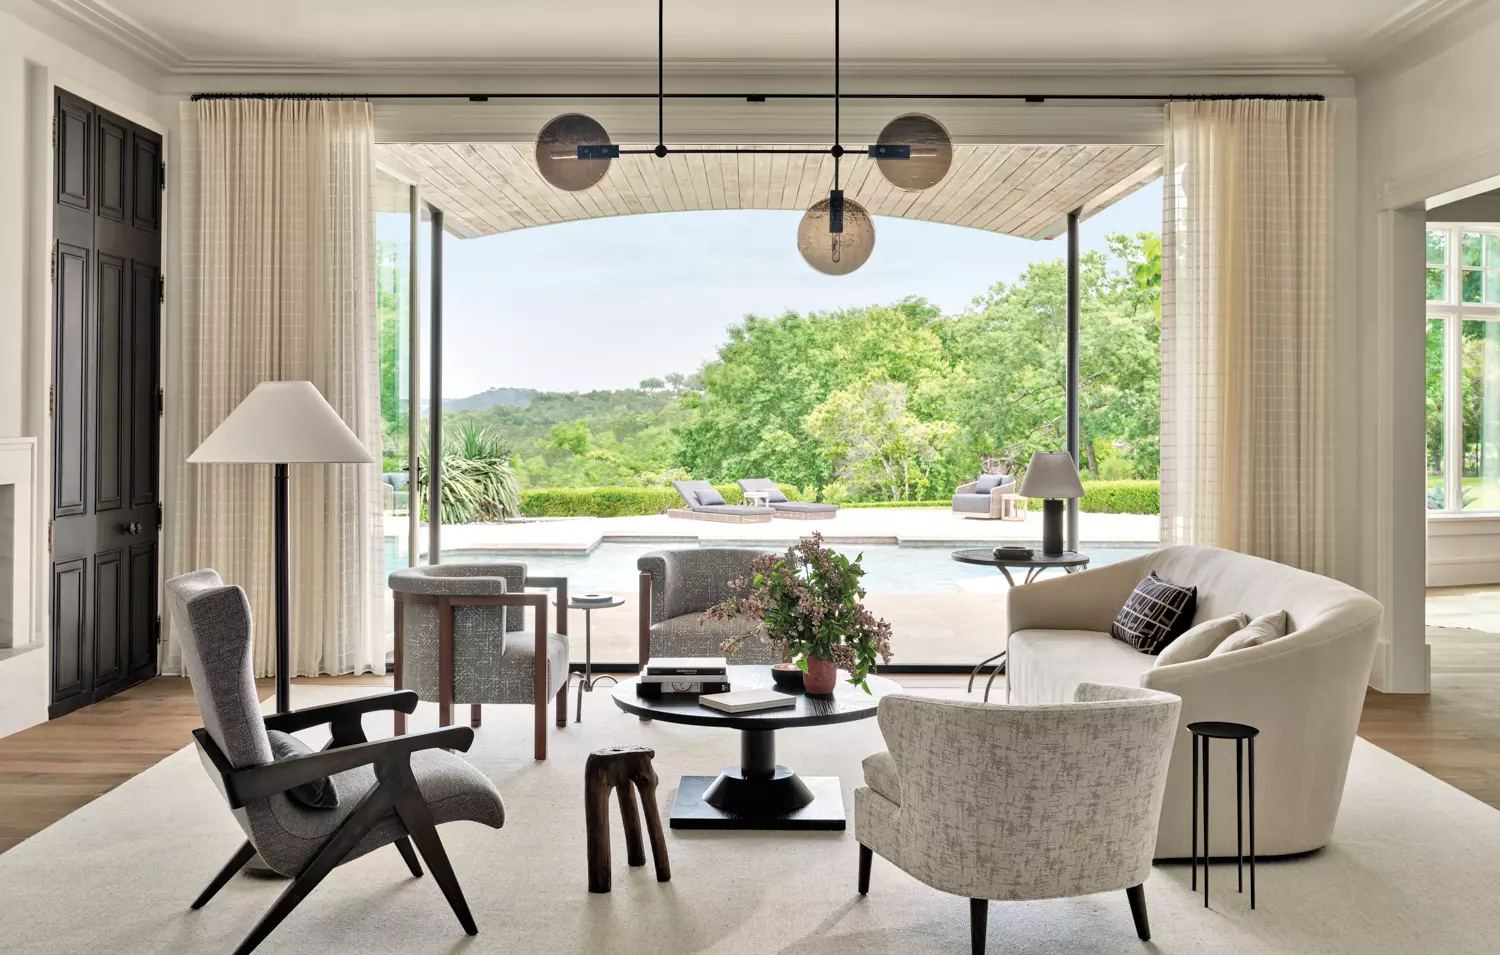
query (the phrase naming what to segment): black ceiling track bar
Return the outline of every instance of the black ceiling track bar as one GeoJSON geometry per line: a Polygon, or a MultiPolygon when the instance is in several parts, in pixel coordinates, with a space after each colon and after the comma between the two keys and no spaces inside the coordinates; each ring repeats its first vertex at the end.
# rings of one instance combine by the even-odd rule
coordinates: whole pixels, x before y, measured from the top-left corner
{"type": "Polygon", "coordinates": [[[877,93],[785,92],[779,93],[667,92],[659,90],[652,92],[532,92],[460,93],[456,92],[360,93],[351,92],[335,93],[214,92],[191,94],[191,102],[241,99],[262,100],[466,100],[470,101],[555,99],[562,100],[618,100],[711,99],[762,102],[774,100],[887,100],[942,101],[1015,101],[1035,104],[1053,101],[1078,102],[1178,102],[1250,100],[1322,102],[1327,98],[1322,94],[1044,94],[1022,93],[877,93]]]}

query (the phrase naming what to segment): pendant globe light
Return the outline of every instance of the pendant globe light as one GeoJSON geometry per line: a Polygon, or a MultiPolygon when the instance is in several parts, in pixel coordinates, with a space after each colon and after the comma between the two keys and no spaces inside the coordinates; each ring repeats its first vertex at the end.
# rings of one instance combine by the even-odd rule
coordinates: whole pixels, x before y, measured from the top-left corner
{"type": "Polygon", "coordinates": [[[798,227],[798,247],[803,257],[814,269],[829,275],[843,275],[853,272],[865,264],[872,254],[875,242],[875,233],[872,217],[860,204],[843,196],[842,190],[834,190],[830,197],[816,202],[804,214],[798,227]]]}
{"type": "Polygon", "coordinates": [[[608,173],[611,154],[618,155],[617,149],[610,151],[610,139],[603,126],[591,117],[576,112],[558,116],[547,123],[538,134],[535,153],[538,170],[546,181],[557,188],[574,192],[586,190],[600,182],[608,173]],[[581,153],[595,153],[604,158],[584,158],[581,153]],[[579,147],[598,147],[593,150],[579,147]]]}
{"type": "Polygon", "coordinates": [[[947,130],[935,119],[924,114],[910,113],[898,117],[887,124],[879,135],[874,153],[879,171],[893,186],[908,191],[920,191],[937,185],[948,173],[952,165],[953,145],[947,130]],[[907,159],[884,158],[887,151],[898,149],[903,145],[909,147],[907,159]]]}

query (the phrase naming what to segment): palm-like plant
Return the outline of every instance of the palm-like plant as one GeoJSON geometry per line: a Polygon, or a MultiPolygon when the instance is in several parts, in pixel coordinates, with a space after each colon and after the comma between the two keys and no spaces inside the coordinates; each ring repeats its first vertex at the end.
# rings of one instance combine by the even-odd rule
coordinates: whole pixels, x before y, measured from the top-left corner
{"type": "MultiPolygon", "coordinates": [[[[510,464],[511,450],[502,440],[472,422],[465,422],[444,442],[442,458],[442,486],[441,519],[446,524],[496,522],[519,516],[519,479],[510,464]]],[[[430,471],[428,449],[424,448],[421,453],[418,487],[421,500],[423,520],[427,519],[427,489],[430,471]]]]}

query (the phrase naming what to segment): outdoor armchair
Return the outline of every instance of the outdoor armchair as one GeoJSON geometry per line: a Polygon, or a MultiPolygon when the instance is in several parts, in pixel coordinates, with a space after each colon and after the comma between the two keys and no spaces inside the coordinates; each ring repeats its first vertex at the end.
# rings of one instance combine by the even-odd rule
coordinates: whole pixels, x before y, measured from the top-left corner
{"type": "Polygon", "coordinates": [[[1014,477],[1010,475],[981,475],[977,480],[960,485],[956,490],[951,500],[953,513],[969,517],[1001,519],[1004,512],[1004,495],[1015,492],[1017,488],[1014,477]]]}
{"type": "Polygon", "coordinates": [[[252,633],[249,605],[242,588],[224,585],[215,571],[203,569],[166,582],[167,600],[182,647],[182,658],[205,725],[192,733],[202,761],[247,838],[191,905],[200,909],[258,853],[268,868],[292,880],[238,947],[235,955],[246,955],[257,947],[335,867],[394,843],[414,876],[422,875],[417,853],[422,855],[467,935],[478,931],[435,827],[442,824],[467,820],[500,829],[504,821],[504,803],[490,780],[460,757],[444,750],[467,750],[473,739],[472,728],[457,727],[370,742],[365,736],[360,717],[372,712],[410,713],[418,703],[415,693],[397,692],[263,717],[251,667],[252,633]],[[279,756],[273,755],[271,735],[327,725],[333,738],[325,750],[297,752],[298,740],[279,756]],[[288,797],[293,788],[328,779],[338,796],[336,807],[316,809],[288,797]]]}

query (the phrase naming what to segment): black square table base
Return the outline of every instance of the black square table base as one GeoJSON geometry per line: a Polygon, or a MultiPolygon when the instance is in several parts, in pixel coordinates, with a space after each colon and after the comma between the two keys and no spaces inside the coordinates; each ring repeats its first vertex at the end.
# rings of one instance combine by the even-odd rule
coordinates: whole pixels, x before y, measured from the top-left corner
{"type": "Polygon", "coordinates": [[[670,816],[670,827],[674,829],[763,830],[808,830],[841,831],[846,829],[846,818],[841,785],[838,777],[796,777],[812,792],[812,802],[784,814],[740,814],[719,809],[704,801],[704,793],[720,776],[682,776],[670,816]]]}

